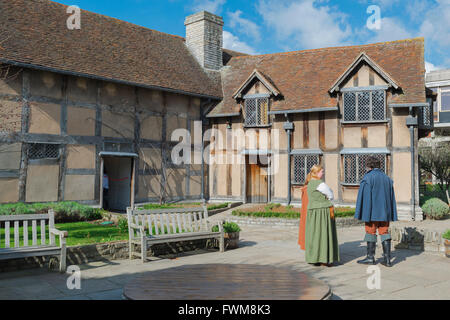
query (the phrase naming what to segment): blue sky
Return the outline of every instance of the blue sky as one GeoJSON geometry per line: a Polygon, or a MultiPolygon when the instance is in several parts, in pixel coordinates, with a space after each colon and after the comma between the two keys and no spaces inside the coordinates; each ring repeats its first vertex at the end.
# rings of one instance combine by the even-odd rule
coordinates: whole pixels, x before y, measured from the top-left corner
{"type": "Polygon", "coordinates": [[[419,37],[425,37],[425,58],[427,70],[450,68],[450,0],[348,0],[338,1],[316,0],[265,0],[247,1],[225,0],[103,0],[56,0],[67,5],[77,5],[82,9],[110,16],[152,29],[185,37],[184,17],[201,10],[206,10],[224,17],[224,47],[238,51],[254,54],[260,54],[346,45],[354,45],[419,37]],[[378,6],[381,19],[379,29],[368,28],[367,21],[375,12],[366,12],[371,4],[378,6]]]}

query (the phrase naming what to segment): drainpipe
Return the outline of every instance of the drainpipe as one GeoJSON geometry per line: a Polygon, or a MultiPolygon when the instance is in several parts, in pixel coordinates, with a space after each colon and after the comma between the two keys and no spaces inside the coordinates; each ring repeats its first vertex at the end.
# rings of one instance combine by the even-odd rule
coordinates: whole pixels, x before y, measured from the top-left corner
{"type": "Polygon", "coordinates": [[[409,128],[410,134],[410,139],[411,161],[411,217],[414,222],[415,219],[415,145],[414,128],[418,125],[418,121],[417,117],[414,116],[413,107],[409,107],[409,115],[406,120],[406,124],[409,128]]]}
{"type": "Polygon", "coordinates": [[[204,191],[205,187],[204,185],[205,175],[204,152],[204,134],[205,128],[207,124],[206,114],[210,111],[210,109],[204,110],[207,105],[211,103],[211,99],[209,99],[201,106],[200,110],[202,126],[201,141],[201,198],[204,204],[206,201],[204,191]]]}
{"type": "Polygon", "coordinates": [[[285,113],[286,121],[283,126],[287,134],[287,143],[288,163],[288,185],[287,204],[290,205],[291,201],[291,135],[294,128],[293,123],[289,121],[289,118],[287,113],[285,113]]]}

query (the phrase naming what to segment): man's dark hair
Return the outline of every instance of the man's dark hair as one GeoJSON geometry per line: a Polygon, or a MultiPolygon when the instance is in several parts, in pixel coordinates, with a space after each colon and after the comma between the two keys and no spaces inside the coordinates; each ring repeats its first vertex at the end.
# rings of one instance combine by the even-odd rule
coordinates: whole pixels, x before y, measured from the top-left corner
{"type": "Polygon", "coordinates": [[[366,164],[367,167],[371,169],[378,168],[380,168],[381,164],[381,162],[378,158],[371,156],[369,157],[368,158],[366,164]]]}

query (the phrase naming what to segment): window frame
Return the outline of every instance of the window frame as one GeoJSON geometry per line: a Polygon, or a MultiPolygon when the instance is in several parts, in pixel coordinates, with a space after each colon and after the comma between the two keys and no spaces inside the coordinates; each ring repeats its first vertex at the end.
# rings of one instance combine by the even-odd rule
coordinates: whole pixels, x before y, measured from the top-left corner
{"type": "Polygon", "coordinates": [[[253,95],[248,95],[244,96],[244,107],[243,105],[244,113],[244,128],[260,128],[269,127],[271,126],[269,114],[270,108],[270,95],[268,94],[257,94],[253,95]],[[251,100],[255,100],[256,105],[255,114],[255,124],[249,124],[247,119],[247,103],[251,100]],[[261,100],[266,100],[267,102],[267,108],[266,123],[258,123],[259,118],[260,119],[257,114],[261,114],[261,108],[259,102],[261,100]]]}
{"type": "Polygon", "coordinates": [[[360,165],[359,156],[383,156],[384,164],[384,168],[383,172],[389,176],[388,171],[389,153],[373,152],[375,153],[359,152],[352,153],[341,153],[342,167],[342,173],[340,185],[344,186],[348,186],[350,187],[355,186],[359,186],[364,176],[367,172],[364,173],[362,177],[360,177],[360,165]],[[346,156],[355,156],[355,171],[356,175],[355,180],[357,182],[348,182],[346,179],[347,175],[346,168],[346,156]]]}
{"type": "Polygon", "coordinates": [[[387,86],[372,86],[370,87],[359,87],[345,88],[341,89],[342,105],[342,118],[341,123],[345,124],[364,123],[385,123],[389,121],[387,114],[387,86]],[[373,119],[373,95],[378,92],[383,92],[383,119],[373,119]],[[369,120],[364,120],[366,119],[361,120],[359,116],[360,109],[359,102],[359,95],[362,93],[366,93],[369,92],[369,120]],[[345,96],[348,94],[354,94],[355,106],[355,120],[346,120],[346,115],[345,96]]]}
{"type": "Polygon", "coordinates": [[[309,172],[308,165],[308,157],[317,157],[317,161],[316,165],[321,163],[323,154],[319,152],[312,152],[304,153],[298,152],[294,151],[292,151],[290,155],[291,159],[291,168],[288,169],[291,170],[291,185],[298,186],[303,186],[305,185],[305,181],[309,172]],[[304,177],[303,181],[297,180],[295,176],[295,158],[298,157],[304,157],[303,162],[305,163],[303,164],[304,170],[304,177]]]}
{"type": "MultiPolygon", "coordinates": [[[[28,162],[31,164],[53,164],[58,163],[61,157],[61,155],[62,149],[61,151],[62,145],[59,143],[49,143],[39,142],[37,143],[28,143],[27,150],[27,154],[28,162]],[[49,145],[50,146],[57,148],[57,153],[58,153],[56,157],[48,157],[34,158],[31,153],[32,151],[33,146],[37,146],[37,145],[41,146],[46,149],[49,145]]],[[[45,149],[44,154],[46,151],[45,149]]]]}
{"type": "Polygon", "coordinates": [[[438,98],[439,102],[438,107],[439,112],[450,112],[450,105],[448,110],[443,110],[442,107],[442,95],[443,93],[447,93],[450,94],[450,86],[444,86],[440,87],[438,98]]]}

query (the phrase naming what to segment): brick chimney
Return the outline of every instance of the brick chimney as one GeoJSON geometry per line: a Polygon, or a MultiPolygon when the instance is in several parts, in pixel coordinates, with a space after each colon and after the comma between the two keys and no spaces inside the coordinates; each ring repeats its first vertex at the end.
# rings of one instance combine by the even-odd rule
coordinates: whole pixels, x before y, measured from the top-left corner
{"type": "Polygon", "coordinates": [[[223,66],[222,57],[223,35],[223,18],[205,11],[202,11],[189,16],[185,18],[186,34],[186,45],[202,67],[209,69],[218,70],[223,66]]]}

